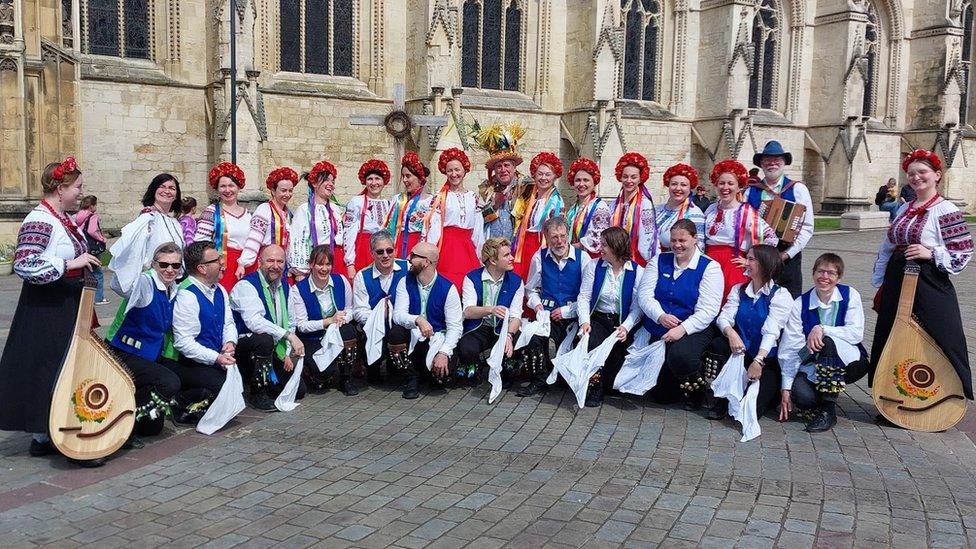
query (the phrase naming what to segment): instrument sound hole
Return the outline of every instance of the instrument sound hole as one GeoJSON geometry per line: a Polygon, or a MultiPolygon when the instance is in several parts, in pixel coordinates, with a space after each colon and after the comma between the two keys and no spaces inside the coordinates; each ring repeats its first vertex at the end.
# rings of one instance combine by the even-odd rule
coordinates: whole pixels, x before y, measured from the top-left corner
{"type": "Polygon", "coordinates": [[[86,391],[84,397],[86,406],[94,410],[98,410],[107,404],[108,400],[108,388],[103,384],[97,383],[90,386],[86,391]]]}
{"type": "Polygon", "coordinates": [[[916,364],[909,368],[908,372],[908,378],[914,386],[921,388],[927,388],[935,383],[935,375],[933,370],[929,366],[922,364],[916,364]]]}

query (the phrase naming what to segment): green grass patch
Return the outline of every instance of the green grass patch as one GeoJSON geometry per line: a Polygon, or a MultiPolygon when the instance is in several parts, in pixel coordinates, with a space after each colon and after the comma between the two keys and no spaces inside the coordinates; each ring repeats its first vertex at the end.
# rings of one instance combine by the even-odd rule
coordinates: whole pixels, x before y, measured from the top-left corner
{"type": "Polygon", "coordinates": [[[815,217],[815,232],[817,231],[836,230],[840,228],[840,217],[815,217]]]}
{"type": "Polygon", "coordinates": [[[966,214],[965,219],[967,223],[976,223],[976,215],[967,215],[966,214]]]}

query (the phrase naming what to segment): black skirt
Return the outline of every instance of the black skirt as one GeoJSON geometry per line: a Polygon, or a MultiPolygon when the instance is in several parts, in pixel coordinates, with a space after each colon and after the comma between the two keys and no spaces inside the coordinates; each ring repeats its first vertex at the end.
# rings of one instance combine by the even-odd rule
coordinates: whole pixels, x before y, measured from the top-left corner
{"type": "MultiPolygon", "coordinates": [[[[957,296],[948,274],[936,267],[933,261],[919,262],[920,270],[913,308],[913,313],[918,322],[941,349],[955,369],[961,380],[966,398],[973,399],[972,378],[966,341],[957,296]]],[[[896,316],[906,262],[901,249],[894,252],[887,264],[880,299],[878,315],[871,351],[869,375],[869,386],[873,381],[873,375],[890,333],[896,316]]]]}
{"type": "Polygon", "coordinates": [[[83,278],[61,278],[51,284],[37,285],[24,282],[0,363],[0,430],[48,433],[48,418],[53,390],[71,339],[83,286],[83,278]]]}

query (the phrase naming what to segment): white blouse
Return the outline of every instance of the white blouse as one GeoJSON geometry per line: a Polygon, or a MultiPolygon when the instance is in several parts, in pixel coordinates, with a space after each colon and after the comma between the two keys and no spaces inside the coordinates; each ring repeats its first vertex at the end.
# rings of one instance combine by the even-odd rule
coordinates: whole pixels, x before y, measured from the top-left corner
{"type": "MultiPolygon", "coordinates": [[[[244,245],[242,254],[239,262],[239,266],[249,267],[253,265],[261,248],[275,242],[275,234],[277,227],[272,230],[272,222],[274,218],[271,207],[267,201],[257,206],[251,218],[249,230],[244,245]]],[[[292,217],[291,211],[289,209],[285,214],[283,233],[289,233],[292,217]]]]}
{"type": "MultiPolygon", "coordinates": [[[[252,215],[242,205],[243,213],[239,216],[235,216],[225,209],[221,207],[221,216],[226,228],[227,240],[226,247],[239,250],[243,250],[250,228],[252,215]]],[[[203,211],[197,225],[194,241],[215,241],[215,220],[216,204],[211,204],[203,211]]]]}
{"type": "Polygon", "coordinates": [[[172,242],[182,249],[185,243],[181,226],[176,219],[155,209],[146,207],[137,218],[122,228],[122,234],[110,249],[112,256],[109,267],[114,273],[118,286],[124,293],[128,293],[140,274],[148,267],[158,246],[162,244],[172,242]]]}
{"type": "Polygon", "coordinates": [[[578,244],[583,250],[592,255],[598,255],[602,249],[601,238],[602,232],[610,226],[612,210],[609,202],[599,198],[594,198],[583,207],[576,203],[566,216],[571,226],[573,243],[578,244]],[[591,218],[584,232],[583,225],[587,216],[591,218]],[[583,234],[576,233],[581,230],[583,234]]]}
{"type": "Polygon", "coordinates": [[[343,234],[343,226],[344,208],[334,203],[328,205],[320,204],[315,204],[315,227],[311,228],[311,220],[308,204],[304,202],[296,211],[291,225],[288,258],[289,267],[305,275],[309,270],[309,261],[313,244],[313,231],[318,244],[329,244],[333,242],[337,247],[342,247],[344,243],[343,234]]]}
{"type": "Polygon", "coordinates": [[[689,198],[686,202],[686,208],[682,215],[679,216],[681,208],[676,209],[672,209],[665,203],[657,208],[657,217],[656,221],[659,233],[660,245],[662,249],[670,250],[670,232],[673,225],[680,219],[689,219],[695,224],[697,232],[698,247],[704,250],[705,220],[705,215],[698,206],[693,203],[689,198]]]}
{"type": "MultiPolygon", "coordinates": [[[[775,347],[793,306],[793,299],[790,293],[784,287],[778,287],[770,302],[769,313],[762,326],[760,349],[768,351],[775,347]]],[[[731,290],[728,296],[728,300],[721,310],[716,320],[716,324],[719,330],[723,335],[726,328],[735,326],[735,318],[738,311],[743,284],[736,284],[731,290]]],[[[775,283],[769,282],[761,288],[758,294],[754,292],[752,282],[745,283],[745,296],[754,303],[758,300],[760,294],[769,295],[775,283]]]]}
{"type": "Polygon", "coordinates": [[[484,219],[477,207],[477,195],[472,191],[449,191],[446,195],[443,205],[434,208],[433,202],[437,202],[438,196],[433,198],[430,214],[428,231],[426,237],[428,242],[436,245],[440,243],[441,235],[441,224],[445,227],[457,227],[463,229],[471,229],[476,252],[479,256],[485,239],[484,228],[484,219]]]}
{"type": "MultiPolygon", "coordinates": [[[[564,209],[564,203],[562,198],[558,191],[554,187],[544,201],[537,197],[533,203],[531,211],[526,214],[522,219],[520,224],[528,222],[527,232],[541,232],[543,224],[547,220],[561,215],[564,209]]],[[[517,233],[520,228],[516,228],[517,233]]]]}
{"type": "Polygon", "coordinates": [[[13,266],[14,272],[26,282],[34,284],[46,284],[60,279],[66,273],[66,262],[79,256],[87,250],[80,231],[73,240],[62,223],[43,206],[39,205],[26,216],[19,230],[13,266]]]}
{"type": "MultiPolygon", "coordinates": [[[[290,326],[300,334],[314,332],[325,329],[323,320],[334,316],[337,311],[334,296],[333,280],[330,275],[324,288],[318,288],[313,280],[309,280],[311,289],[319,304],[322,314],[322,319],[310,320],[307,308],[297,287],[292,286],[288,297],[288,310],[290,326]]],[[[352,290],[345,277],[341,277],[346,299],[345,308],[347,322],[352,322],[352,290]]]]}
{"type": "Polygon", "coordinates": [[[631,260],[625,264],[619,275],[614,274],[611,266],[607,265],[606,272],[606,279],[602,285],[600,295],[592,296],[596,268],[601,260],[595,260],[588,263],[583,269],[582,274],[581,287],[577,303],[577,309],[580,325],[590,324],[591,304],[593,298],[597,300],[594,308],[596,312],[615,314],[620,310],[622,295],[622,285],[627,271],[636,270],[632,301],[628,316],[620,323],[629,331],[640,321],[642,314],[638,301],[639,289],[643,275],[644,269],[631,260]]]}
{"type": "MultiPolygon", "coordinates": [[[[640,206],[640,219],[633,222],[638,223],[637,234],[637,249],[646,261],[656,256],[659,250],[658,233],[656,223],[656,215],[655,206],[652,199],[640,187],[635,191],[639,194],[640,206]]],[[[622,197],[618,196],[614,201],[611,211],[611,225],[620,226],[633,235],[632,228],[628,223],[630,216],[630,204],[621,203],[622,197]]]]}
{"type": "Polygon", "coordinates": [[[385,228],[383,224],[389,213],[392,202],[388,199],[371,199],[362,194],[357,194],[350,199],[346,206],[343,222],[343,239],[344,257],[346,265],[354,265],[356,258],[355,242],[360,232],[374,233],[385,228]],[[363,211],[365,202],[366,208],[364,215],[363,211]]]}
{"type": "Polygon", "coordinates": [[[719,203],[710,205],[705,213],[704,228],[704,245],[734,246],[736,239],[736,231],[741,230],[739,250],[743,252],[750,250],[754,240],[758,243],[776,246],[778,242],[775,232],[759,215],[757,211],[749,205],[744,203],[729,209],[723,209],[722,221],[718,220],[719,203]]]}

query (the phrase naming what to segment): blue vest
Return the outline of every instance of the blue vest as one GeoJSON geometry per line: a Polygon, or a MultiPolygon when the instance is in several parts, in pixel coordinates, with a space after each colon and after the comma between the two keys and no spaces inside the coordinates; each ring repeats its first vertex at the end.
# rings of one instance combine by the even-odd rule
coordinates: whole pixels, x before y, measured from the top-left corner
{"type": "Polygon", "coordinates": [[[574,246],[571,253],[575,253],[575,261],[568,261],[564,269],[560,270],[557,262],[545,248],[540,251],[541,275],[541,292],[542,302],[546,310],[552,310],[577,300],[581,285],[582,271],[582,251],[574,246]]]}
{"type": "Polygon", "coordinates": [[[172,323],[175,295],[173,299],[167,298],[166,291],[157,289],[154,280],[150,276],[153,286],[153,299],[147,306],[130,309],[125,315],[123,322],[111,340],[110,345],[118,349],[143,358],[152,362],[156,361],[160,355],[164,344],[164,335],[172,328],[172,323]]]}
{"type": "MultiPolygon", "coordinates": [[[[747,350],[752,356],[756,356],[760,348],[762,340],[762,328],[769,314],[770,306],[773,297],[780,287],[775,284],[768,295],[760,293],[755,302],[746,295],[746,286],[752,282],[748,282],[741,285],[740,290],[740,300],[734,321],[736,330],[747,350]]],[[[777,348],[773,347],[767,356],[774,358],[777,354],[777,348]]]]}
{"type": "MultiPolygon", "coordinates": [[[[683,321],[690,317],[694,312],[699,297],[700,285],[707,267],[712,260],[704,255],[700,255],[696,270],[685,269],[678,279],[674,278],[675,271],[674,252],[665,252],[660,255],[658,261],[658,274],[654,296],[666,313],[673,315],[683,321]]],[[[653,341],[664,335],[669,330],[656,322],[658,321],[645,316],[643,323],[644,328],[649,332],[653,341]]]]}
{"type": "MultiPolygon", "coordinates": [[[[746,199],[749,204],[758,211],[762,202],[762,189],[755,187],[749,187],[746,191],[746,199]]],[[[782,188],[786,189],[779,195],[785,200],[792,202],[796,201],[794,190],[795,186],[788,177],[784,176],[782,188]]]]}
{"type": "MultiPolygon", "coordinates": [[[[622,309],[617,322],[622,322],[629,314],[631,308],[633,296],[633,290],[636,283],[637,267],[632,260],[627,262],[632,268],[627,271],[625,263],[622,293],[622,309]]],[[[606,272],[609,264],[603,259],[599,259],[595,268],[594,278],[591,297],[590,308],[590,313],[594,313],[606,276],[606,272]]]]}
{"type": "MultiPolygon", "coordinates": [[[[450,280],[437,274],[428,298],[425,318],[431,325],[435,332],[446,331],[445,303],[450,289],[454,287],[450,280]]],[[[405,284],[409,299],[408,312],[412,315],[421,315],[421,298],[420,289],[416,275],[406,275],[405,284]]]]}
{"type": "MultiPolygon", "coordinates": [[[[504,275],[500,291],[497,300],[497,304],[509,308],[512,306],[512,301],[521,283],[521,278],[512,271],[507,271],[504,275]]],[[[482,277],[485,268],[483,267],[474,270],[466,275],[474,287],[477,297],[477,306],[484,306],[483,284],[482,277]]],[[[469,332],[477,328],[486,319],[469,319],[464,321],[464,331],[469,332]]],[[[502,326],[501,321],[495,325],[495,333],[500,335],[502,326]]],[[[517,315],[521,316],[521,310],[519,310],[517,315]]],[[[517,307],[521,307],[520,303],[517,307]]]]}
{"type": "MultiPolygon", "coordinates": [[[[804,335],[808,336],[811,330],[816,326],[821,324],[819,313],[817,309],[810,309],[810,301],[815,291],[815,288],[801,295],[801,305],[802,309],[801,316],[804,335]]],[[[850,287],[842,284],[838,284],[837,289],[841,295],[834,326],[840,327],[846,325],[845,320],[850,300],[850,287]]],[[[857,345],[862,358],[868,357],[867,352],[862,343],[857,345]]]]}
{"type": "Polygon", "coordinates": [[[219,353],[223,343],[223,332],[225,320],[225,299],[223,290],[218,286],[214,294],[214,303],[210,302],[199,287],[192,283],[185,288],[194,294],[197,300],[199,308],[198,318],[200,325],[200,331],[195,340],[199,345],[219,353]]]}
{"type": "Polygon", "coordinates": [[[392,278],[388,292],[383,290],[378,278],[373,278],[373,271],[375,267],[372,265],[362,270],[362,276],[368,296],[370,309],[374,308],[380,300],[389,295],[391,304],[395,304],[396,289],[400,280],[408,273],[408,265],[406,261],[397,259],[395,262],[401,269],[392,271],[392,278]]]}
{"type": "MultiPolygon", "coordinates": [[[[265,301],[260,276],[260,271],[256,271],[241,279],[238,283],[250,283],[255,289],[264,307],[264,316],[269,322],[273,322],[269,304],[265,301]]],[[[232,311],[233,316],[239,336],[251,334],[250,330],[246,325],[241,314],[236,311],[232,311]]],[[[289,293],[289,287],[284,276],[280,281],[283,288],[286,302],[279,305],[284,311],[287,307],[287,300],[289,293]]]]}
{"type": "MultiPolygon", "coordinates": [[[[296,288],[305,306],[309,321],[323,320],[324,316],[318,299],[311,289],[310,280],[311,277],[307,277],[296,284],[296,288]]],[[[342,276],[332,272],[330,276],[333,286],[333,294],[335,301],[336,310],[342,310],[346,308],[345,287],[342,276]]],[[[302,332],[298,334],[301,340],[320,340],[324,334],[324,329],[311,332],[302,332]]]]}

